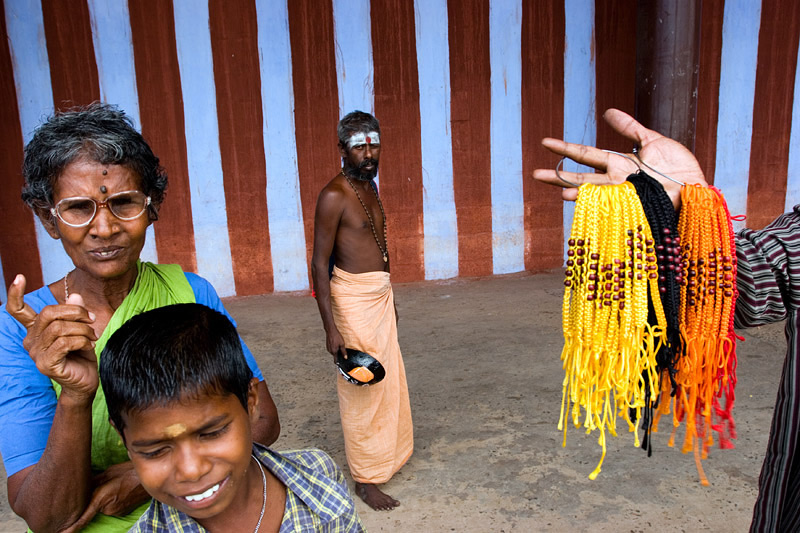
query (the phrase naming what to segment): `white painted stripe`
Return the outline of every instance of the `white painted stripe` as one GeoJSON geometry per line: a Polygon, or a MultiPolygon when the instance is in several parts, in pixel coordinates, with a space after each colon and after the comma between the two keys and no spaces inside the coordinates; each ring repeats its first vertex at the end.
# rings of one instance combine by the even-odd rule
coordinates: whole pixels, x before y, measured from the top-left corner
{"type": "Polygon", "coordinates": [[[333,0],[334,35],[336,64],[339,98],[339,116],[341,117],[354,110],[360,110],[374,114],[373,60],[372,55],[370,5],[369,0],[333,0]]]}
{"type": "MultiPolygon", "coordinates": [[[[46,46],[41,2],[37,0],[7,0],[4,5],[10,52],[13,68],[20,122],[24,145],[29,142],[35,129],[45,118],[53,113],[53,99],[48,56],[46,46]]],[[[41,224],[35,222],[36,236],[41,262],[41,269],[44,283],[48,284],[59,279],[74,268],[72,262],[64,251],[60,241],[52,239],[41,224]]]]}
{"type": "Polygon", "coordinates": [[[491,114],[490,133],[493,252],[493,270],[496,275],[524,270],[524,216],[522,172],[521,119],[521,0],[490,0],[490,56],[491,114]]]}
{"type": "MultiPolygon", "coordinates": [[[[754,102],[761,9],[761,2],[757,0],[727,0],[724,6],[717,134],[716,161],[714,184],[724,193],[731,215],[746,215],[754,102]]],[[[734,229],[745,227],[747,222],[733,221],[734,229]]]]}
{"type": "Polygon", "coordinates": [[[796,65],[792,115],[792,124],[790,138],[785,205],[784,209],[787,213],[792,210],[794,206],[800,204],[800,49],[799,47],[796,65]]]}
{"type": "Polygon", "coordinates": [[[198,273],[210,281],[220,296],[235,295],[235,288],[228,231],[216,109],[216,96],[210,36],[208,3],[200,0],[183,0],[174,4],[175,31],[183,100],[188,165],[198,273]]]}
{"type": "Polygon", "coordinates": [[[88,0],[93,42],[102,101],[116,104],[132,119],[136,128],[141,129],[133,47],[127,0],[88,0]]]}
{"type": "Polygon", "coordinates": [[[275,291],[292,291],[308,289],[308,271],[297,162],[293,88],[289,32],[288,9],[285,1],[257,2],[258,38],[263,118],[263,131],[267,178],[267,203],[274,285],[275,291]]]}
{"type": "Polygon", "coordinates": [[[446,0],[415,0],[416,43],[419,80],[423,193],[424,255],[425,279],[442,279],[458,276],[458,235],[453,185],[452,142],[450,123],[450,82],[447,4],[446,0]]]}
{"type": "MultiPolygon", "coordinates": [[[[565,46],[564,69],[564,139],[569,142],[594,146],[596,142],[596,84],[594,48],[594,29],[595,9],[594,0],[565,0],[565,46]]],[[[570,234],[575,204],[565,201],[563,211],[564,231],[565,237],[570,234]]],[[[593,170],[566,159],[563,167],[566,171],[579,172],[592,172],[593,170]]],[[[567,246],[565,241],[565,257],[567,246]]]]}
{"type": "Polygon", "coordinates": [[[5,284],[5,279],[3,270],[2,265],[2,258],[0,258],[0,304],[4,304],[7,300],[7,290],[5,284]]]}
{"type": "MultiPolygon", "coordinates": [[[[137,130],[141,130],[141,126],[131,30],[127,0],[88,0],[93,42],[101,96],[102,101],[115,104],[129,116],[137,130]]],[[[158,263],[155,238],[152,224],[147,230],[147,238],[140,257],[146,261],[158,263]]]]}

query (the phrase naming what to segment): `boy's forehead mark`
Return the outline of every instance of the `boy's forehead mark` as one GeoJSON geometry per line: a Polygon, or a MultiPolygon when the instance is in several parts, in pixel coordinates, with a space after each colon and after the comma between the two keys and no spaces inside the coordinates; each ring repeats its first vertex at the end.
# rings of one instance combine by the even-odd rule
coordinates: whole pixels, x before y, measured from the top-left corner
{"type": "Polygon", "coordinates": [[[181,423],[176,423],[169,426],[164,429],[164,434],[169,438],[175,438],[181,435],[187,431],[187,429],[185,425],[181,423]]]}

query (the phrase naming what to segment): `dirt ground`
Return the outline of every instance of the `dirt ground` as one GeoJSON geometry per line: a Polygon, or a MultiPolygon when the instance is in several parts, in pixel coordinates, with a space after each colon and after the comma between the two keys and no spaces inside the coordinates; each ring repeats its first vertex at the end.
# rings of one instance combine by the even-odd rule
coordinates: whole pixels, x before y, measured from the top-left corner
{"type": "MultiPolygon", "coordinates": [[[[602,472],[594,482],[587,478],[601,457],[596,435],[570,426],[565,449],[556,426],[560,407],[563,372],[559,358],[562,342],[560,327],[562,284],[560,274],[524,274],[479,279],[405,284],[394,286],[400,318],[400,342],[407,370],[415,432],[415,452],[407,464],[384,488],[403,503],[392,512],[374,512],[358,501],[359,512],[368,531],[463,531],[467,532],[606,531],[612,532],[746,531],[749,524],[785,350],[782,325],[743,332],[747,340],[738,345],[739,368],[735,410],[738,434],[734,450],[713,449],[704,464],[710,487],[700,485],[693,457],[667,446],[666,422],[655,436],[653,457],[634,447],[632,435],[621,427],[619,437],[611,438],[602,472]]],[[[238,322],[241,334],[259,360],[280,412],[282,430],[276,450],[313,446],[329,451],[341,466],[346,466],[336,395],[334,367],[324,348],[324,335],[313,298],[306,294],[277,294],[229,300],[226,305],[238,322]]],[[[8,509],[3,482],[0,497],[0,531],[24,531],[24,524],[8,509]]]]}

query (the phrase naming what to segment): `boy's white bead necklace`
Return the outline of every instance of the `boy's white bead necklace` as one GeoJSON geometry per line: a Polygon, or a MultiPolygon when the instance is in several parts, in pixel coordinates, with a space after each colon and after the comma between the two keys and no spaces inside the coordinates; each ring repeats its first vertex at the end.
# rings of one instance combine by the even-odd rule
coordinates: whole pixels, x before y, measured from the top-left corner
{"type": "Polygon", "coordinates": [[[265,473],[263,467],[260,462],[255,456],[256,455],[251,454],[252,457],[256,462],[260,470],[262,479],[263,487],[263,496],[262,505],[259,518],[257,524],[253,533],[257,533],[259,529],[265,512],[267,492],[266,485],[266,478],[265,473]]]}

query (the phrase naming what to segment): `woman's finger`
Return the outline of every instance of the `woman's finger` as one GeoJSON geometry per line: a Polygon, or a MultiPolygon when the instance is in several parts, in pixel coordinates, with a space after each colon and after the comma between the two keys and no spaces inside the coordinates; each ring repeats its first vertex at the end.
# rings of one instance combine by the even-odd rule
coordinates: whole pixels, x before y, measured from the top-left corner
{"type": "Polygon", "coordinates": [[[94,350],[95,342],[83,335],[71,335],[58,337],[52,344],[48,352],[56,359],[62,359],[72,355],[76,355],[83,359],[92,360],[96,360],[96,356],[94,350]]]}
{"type": "Polygon", "coordinates": [[[54,320],[48,324],[46,328],[39,333],[40,343],[43,345],[51,344],[60,337],[67,337],[71,336],[78,337],[84,337],[91,341],[97,341],[97,336],[91,325],[80,321],[64,320],[54,320]]]}
{"type": "Polygon", "coordinates": [[[86,309],[84,301],[82,297],[79,293],[70,294],[66,300],[66,305],[72,305],[82,308],[88,316],[89,320],[93,322],[96,317],[92,312],[86,309]]]}
{"type": "Polygon", "coordinates": [[[24,302],[24,297],[26,286],[26,280],[23,274],[18,274],[8,289],[7,294],[8,301],[6,307],[9,314],[23,325],[27,330],[34,325],[37,314],[28,304],[24,302]]]}
{"type": "Polygon", "coordinates": [[[65,304],[44,307],[39,314],[39,322],[42,323],[42,327],[46,328],[49,323],[56,320],[89,323],[93,322],[96,318],[94,314],[86,309],[83,299],[80,294],[75,293],[70,295],[65,304]]]}

